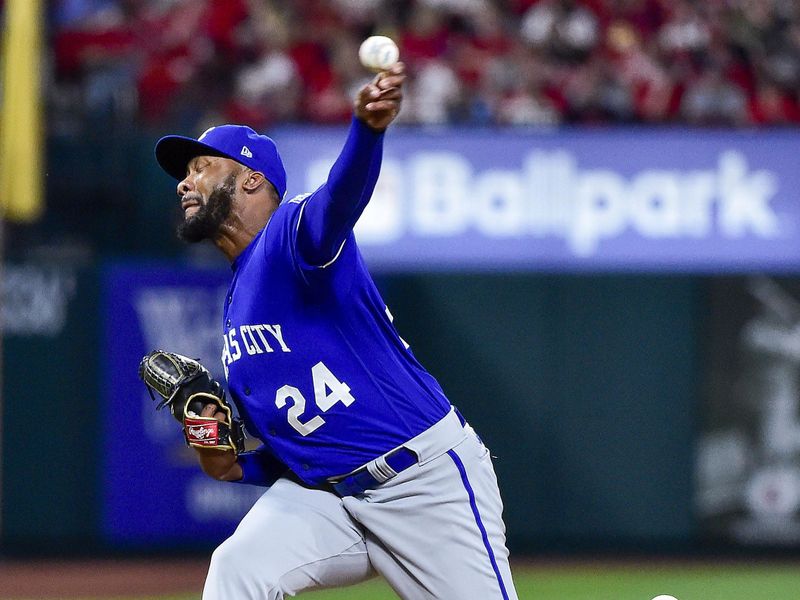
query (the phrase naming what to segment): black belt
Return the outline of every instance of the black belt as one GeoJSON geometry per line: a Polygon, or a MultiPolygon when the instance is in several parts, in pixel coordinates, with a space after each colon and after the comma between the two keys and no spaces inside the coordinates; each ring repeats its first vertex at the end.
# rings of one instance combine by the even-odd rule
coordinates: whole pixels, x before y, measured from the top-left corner
{"type": "MultiPolygon", "coordinates": [[[[368,471],[366,467],[363,467],[339,481],[332,483],[332,485],[337,494],[343,497],[361,494],[370,489],[374,489],[389,479],[380,480],[375,477],[368,471]]],[[[417,463],[419,459],[414,452],[404,447],[402,447],[386,455],[384,458],[387,464],[398,474],[417,463]]]]}

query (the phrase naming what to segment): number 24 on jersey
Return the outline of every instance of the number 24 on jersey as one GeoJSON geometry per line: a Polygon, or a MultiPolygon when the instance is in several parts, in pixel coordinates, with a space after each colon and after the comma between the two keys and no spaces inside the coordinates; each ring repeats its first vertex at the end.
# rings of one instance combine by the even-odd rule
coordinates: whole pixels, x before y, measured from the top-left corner
{"type": "MultiPolygon", "coordinates": [[[[347,384],[338,380],[323,362],[319,362],[311,368],[315,403],[322,412],[327,412],[338,402],[342,402],[346,406],[350,406],[355,400],[347,384]]],[[[290,385],[285,385],[277,390],[275,400],[276,406],[281,409],[288,405],[287,418],[289,424],[303,436],[307,436],[326,423],[320,414],[304,422],[300,420],[305,410],[307,401],[298,388],[290,385]]]]}

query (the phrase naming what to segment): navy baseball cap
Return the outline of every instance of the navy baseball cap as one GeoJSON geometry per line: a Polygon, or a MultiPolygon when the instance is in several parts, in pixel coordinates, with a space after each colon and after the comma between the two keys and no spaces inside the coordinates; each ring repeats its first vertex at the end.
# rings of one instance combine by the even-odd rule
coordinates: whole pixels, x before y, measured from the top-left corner
{"type": "Polygon", "coordinates": [[[263,174],[275,188],[281,200],[286,192],[286,176],[285,169],[274,141],[267,136],[256,133],[252,128],[242,125],[227,124],[209,128],[197,139],[175,135],[163,136],[155,146],[156,159],[162,168],[171,176],[180,181],[185,179],[188,162],[195,157],[208,155],[229,158],[263,174]]]}

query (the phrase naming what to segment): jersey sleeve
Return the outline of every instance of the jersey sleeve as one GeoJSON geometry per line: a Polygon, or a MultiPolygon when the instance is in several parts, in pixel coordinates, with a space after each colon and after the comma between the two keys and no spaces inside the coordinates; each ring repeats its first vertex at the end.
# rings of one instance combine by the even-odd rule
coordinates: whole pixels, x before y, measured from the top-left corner
{"type": "Polygon", "coordinates": [[[296,237],[297,251],[303,262],[310,266],[325,267],[335,259],[370,199],[379,175],[382,157],[383,133],[373,131],[354,116],[344,148],[330,171],[327,181],[306,199],[300,215],[296,237]]]}
{"type": "Polygon", "coordinates": [[[241,467],[243,472],[243,478],[234,482],[269,487],[283,475],[288,469],[284,464],[274,457],[266,446],[264,444],[255,450],[242,453],[237,457],[237,461],[241,467]]]}

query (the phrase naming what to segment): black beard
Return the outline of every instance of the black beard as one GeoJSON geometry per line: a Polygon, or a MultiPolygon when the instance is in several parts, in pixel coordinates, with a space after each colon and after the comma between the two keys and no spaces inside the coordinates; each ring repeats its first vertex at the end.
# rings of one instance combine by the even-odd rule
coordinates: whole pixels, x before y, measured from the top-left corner
{"type": "Polygon", "coordinates": [[[194,214],[179,224],[176,232],[179,239],[188,243],[197,243],[207,239],[213,240],[217,235],[221,227],[231,214],[233,198],[235,191],[235,175],[231,173],[226,180],[211,193],[206,203],[200,206],[194,214]]]}

